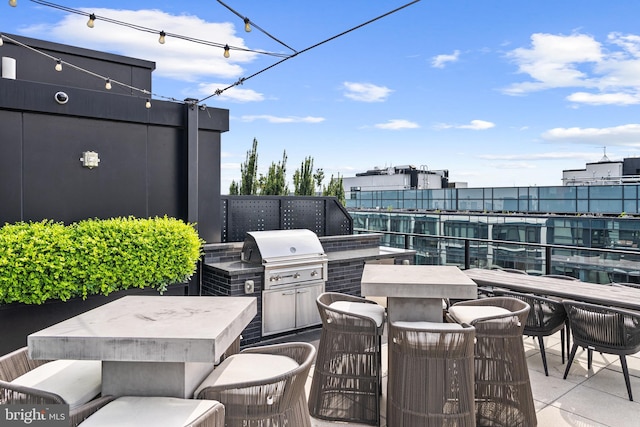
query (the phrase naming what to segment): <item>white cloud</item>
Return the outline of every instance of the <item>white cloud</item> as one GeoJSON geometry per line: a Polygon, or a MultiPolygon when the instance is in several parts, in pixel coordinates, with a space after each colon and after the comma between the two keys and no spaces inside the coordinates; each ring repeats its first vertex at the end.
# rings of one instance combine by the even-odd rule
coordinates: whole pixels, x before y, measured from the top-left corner
{"type": "MultiPolygon", "coordinates": [[[[212,77],[233,79],[242,75],[244,71],[240,64],[252,62],[258,54],[251,52],[232,50],[230,58],[223,58],[223,49],[168,36],[164,45],[159,44],[157,34],[143,32],[97,19],[93,30],[86,26],[87,17],[81,15],[67,14],[60,21],[49,26],[38,25],[25,29],[25,34],[72,45],[81,37],[85,48],[111,52],[142,59],[153,60],[156,64],[155,75],[183,81],[197,81],[203,78],[212,77]]],[[[157,10],[125,10],[98,8],[85,11],[110,19],[129,23],[143,22],[145,27],[161,30],[170,28],[172,33],[196,39],[246,48],[244,40],[235,34],[235,26],[231,23],[210,23],[192,15],[173,15],[157,10]]]]}
{"type": "Polygon", "coordinates": [[[386,100],[393,90],[383,86],[379,86],[368,83],[344,82],[343,86],[346,91],[344,95],[348,98],[353,100],[367,102],[381,102],[386,100]]]}
{"type": "MultiPolygon", "coordinates": [[[[222,101],[229,101],[241,103],[263,101],[265,98],[263,94],[250,89],[246,89],[236,86],[223,91],[220,95],[216,95],[215,99],[222,101]]],[[[209,83],[203,83],[199,85],[199,92],[206,96],[214,93],[218,90],[221,90],[229,86],[229,84],[209,83]]]]}
{"type": "Polygon", "coordinates": [[[221,163],[221,169],[238,171],[239,169],[240,171],[241,164],[239,163],[221,163]]]}
{"type": "Polygon", "coordinates": [[[527,48],[517,48],[506,55],[517,65],[519,73],[526,75],[531,79],[509,85],[503,92],[510,95],[523,95],[531,92],[555,88],[582,88],[587,90],[577,91],[567,96],[567,100],[575,104],[598,105],[634,105],[640,103],[640,36],[617,33],[610,33],[603,44],[591,36],[582,34],[560,35],[539,33],[531,35],[531,46],[527,48]]]}
{"type": "Polygon", "coordinates": [[[309,116],[305,117],[295,117],[297,116],[280,117],[269,115],[245,115],[240,118],[241,121],[248,122],[252,122],[258,120],[264,120],[270,123],[274,123],[278,124],[283,123],[320,123],[326,120],[324,119],[326,118],[309,116]]]}
{"type": "Polygon", "coordinates": [[[571,159],[582,158],[588,159],[593,157],[593,153],[571,152],[548,152],[544,153],[533,153],[529,154],[525,153],[511,154],[485,154],[479,155],[476,157],[487,160],[499,160],[519,162],[539,161],[571,159]]]}
{"type": "Polygon", "coordinates": [[[471,120],[470,124],[462,125],[457,125],[442,123],[434,126],[435,129],[457,129],[480,130],[486,130],[495,127],[494,123],[482,120],[471,120]]]}
{"type": "Polygon", "coordinates": [[[567,100],[576,103],[594,105],[634,105],[640,103],[640,94],[635,94],[635,95],[624,93],[606,93],[596,94],[585,92],[575,92],[567,97],[567,100]]]}
{"type": "Polygon", "coordinates": [[[614,127],[602,128],[581,128],[577,127],[567,128],[556,128],[548,130],[542,134],[542,138],[549,141],[555,141],[577,143],[595,144],[605,146],[640,146],[640,124],[629,124],[614,127]]]}
{"type": "Polygon", "coordinates": [[[594,64],[602,60],[603,56],[600,44],[590,36],[579,34],[575,34],[568,36],[537,33],[531,36],[531,48],[518,48],[506,54],[517,64],[520,73],[529,75],[534,81],[513,84],[504,91],[509,94],[517,94],[556,87],[576,87],[595,86],[595,82],[590,81],[589,75],[578,69],[578,65],[586,63],[594,64]]]}
{"type": "Polygon", "coordinates": [[[392,119],[387,122],[374,125],[375,128],[389,130],[398,130],[411,129],[415,129],[421,127],[417,123],[406,120],[400,119],[392,119]]]}
{"type": "Polygon", "coordinates": [[[444,68],[448,63],[452,62],[456,62],[459,60],[460,50],[455,50],[453,54],[443,54],[433,57],[432,62],[432,67],[437,68],[444,68]]]}

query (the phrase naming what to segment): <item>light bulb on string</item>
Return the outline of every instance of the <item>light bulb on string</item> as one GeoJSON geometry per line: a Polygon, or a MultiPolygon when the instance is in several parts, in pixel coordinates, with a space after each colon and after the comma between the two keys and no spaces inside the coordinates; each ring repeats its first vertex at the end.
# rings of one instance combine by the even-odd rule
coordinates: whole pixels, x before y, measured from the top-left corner
{"type": "Polygon", "coordinates": [[[149,109],[151,108],[151,103],[150,99],[147,99],[145,105],[146,108],[149,109]]]}
{"type": "Polygon", "coordinates": [[[230,49],[228,45],[225,45],[224,50],[224,56],[225,58],[229,58],[230,56],[230,49]]]}
{"type": "Polygon", "coordinates": [[[9,2],[8,2],[10,6],[15,7],[17,6],[17,0],[9,0],[9,2]]]}
{"type": "Polygon", "coordinates": [[[110,90],[112,89],[112,85],[109,78],[107,78],[105,84],[105,89],[110,90]]]}
{"type": "Polygon", "coordinates": [[[94,28],[95,21],[96,17],[95,14],[91,13],[89,16],[89,19],[87,23],[87,27],[92,28],[94,28]]]}
{"type": "Polygon", "coordinates": [[[2,46],[4,44],[3,39],[1,33],[0,35],[0,46],[2,46]]]}
{"type": "Polygon", "coordinates": [[[55,70],[59,72],[60,71],[62,71],[62,64],[61,60],[58,60],[56,61],[55,70]]]}
{"type": "Polygon", "coordinates": [[[162,30],[159,34],[159,40],[158,40],[160,44],[165,44],[165,41],[166,33],[163,31],[162,30]]]}
{"type": "Polygon", "coordinates": [[[244,26],[245,32],[251,32],[251,29],[250,22],[249,18],[244,18],[244,20],[245,28],[244,26]]]}

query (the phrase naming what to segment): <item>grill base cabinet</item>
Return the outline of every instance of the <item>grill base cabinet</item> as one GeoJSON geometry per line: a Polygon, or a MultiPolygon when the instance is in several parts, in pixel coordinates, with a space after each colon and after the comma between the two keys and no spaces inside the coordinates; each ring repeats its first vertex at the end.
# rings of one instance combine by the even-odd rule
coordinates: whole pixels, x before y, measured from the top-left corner
{"type": "Polygon", "coordinates": [[[317,325],[321,323],[320,316],[316,306],[316,300],[319,295],[324,292],[324,282],[318,284],[302,286],[294,288],[278,289],[267,290],[263,291],[262,317],[262,335],[264,336],[311,326],[317,325]]]}

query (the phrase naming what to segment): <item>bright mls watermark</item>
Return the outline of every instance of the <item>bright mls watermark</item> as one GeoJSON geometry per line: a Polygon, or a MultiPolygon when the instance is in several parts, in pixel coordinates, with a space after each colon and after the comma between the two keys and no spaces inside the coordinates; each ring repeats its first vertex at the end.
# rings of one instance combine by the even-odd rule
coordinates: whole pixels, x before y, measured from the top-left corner
{"type": "Polygon", "coordinates": [[[0,405],[0,427],[32,426],[39,427],[70,427],[69,409],[69,405],[60,404],[42,405],[14,404],[0,405]]]}

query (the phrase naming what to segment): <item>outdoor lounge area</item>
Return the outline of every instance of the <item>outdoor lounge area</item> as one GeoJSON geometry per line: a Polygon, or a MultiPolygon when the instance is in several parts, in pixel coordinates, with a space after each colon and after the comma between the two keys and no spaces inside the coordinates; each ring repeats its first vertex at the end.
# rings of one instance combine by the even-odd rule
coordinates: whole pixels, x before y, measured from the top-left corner
{"type": "MultiPolygon", "coordinates": [[[[136,398],[125,395],[140,394],[140,390],[130,391],[125,383],[124,389],[113,393],[126,396],[118,398],[110,397],[98,399],[100,408],[89,425],[108,425],[124,413],[140,413],[139,408],[149,410],[166,409],[165,414],[189,420],[175,425],[221,425],[222,419],[229,423],[233,413],[251,404],[251,389],[256,390],[256,399],[273,399],[261,417],[275,417],[286,416],[297,425],[315,427],[346,425],[365,425],[349,421],[331,421],[308,415],[305,398],[313,395],[312,387],[321,348],[322,328],[315,327],[250,346],[235,356],[222,355],[222,348],[211,354],[224,360],[202,384],[197,392],[197,400],[190,391],[183,395],[169,389],[152,390],[149,398],[136,398]],[[273,389],[297,390],[292,396],[280,395],[282,402],[263,384],[276,383],[273,389]],[[290,365],[282,364],[282,355],[297,361],[290,365]],[[235,382],[244,388],[230,387],[235,382]],[[219,404],[220,400],[228,402],[224,407],[219,404]]],[[[601,354],[595,351],[588,369],[588,351],[578,348],[570,370],[565,357],[563,363],[561,333],[557,332],[544,338],[548,376],[545,372],[537,338],[525,336],[522,340],[537,426],[636,426],[640,403],[631,400],[625,387],[620,361],[616,354],[601,354]]],[[[389,374],[392,366],[389,361],[389,328],[385,327],[379,336],[381,387],[376,386],[378,379],[370,383],[375,395],[379,395],[379,426],[392,426],[387,421],[387,413],[389,374]]],[[[60,332],[64,334],[71,350],[83,357],[80,352],[100,351],[100,339],[90,345],[73,346],[73,339],[87,339],[71,329],[35,334],[45,344],[61,338],[54,336],[60,332]]],[[[630,386],[635,395],[640,395],[640,352],[627,356],[630,386]]],[[[142,353],[135,353],[135,345],[130,352],[120,351],[119,357],[126,359],[144,358],[142,353]]],[[[227,348],[233,337],[224,334],[210,340],[224,339],[222,346],[227,348]]],[[[82,406],[72,410],[72,417],[83,418],[82,406]]],[[[374,347],[379,325],[374,327],[370,347],[374,347]]],[[[99,322],[86,316],[88,327],[95,328],[99,322]]],[[[46,355],[54,358],[52,351],[68,351],[54,346],[46,355]]],[[[103,370],[103,374],[124,378],[120,374],[103,370]]],[[[35,353],[49,346],[36,345],[32,347],[35,353]]],[[[376,425],[378,418],[368,419],[366,425],[376,425]]],[[[362,400],[364,406],[370,406],[371,398],[362,400]]],[[[346,389],[340,399],[349,400],[346,389]]],[[[238,352],[231,342],[230,354],[238,352]]],[[[170,352],[165,355],[170,359],[178,356],[170,352]]],[[[165,297],[150,297],[158,303],[165,297]]],[[[125,378],[134,381],[143,377],[125,378]]],[[[111,358],[105,352],[100,357],[111,358]]],[[[166,387],[170,379],[162,380],[166,387]]],[[[160,311],[171,318],[171,313],[160,311]]],[[[146,418],[142,417],[136,422],[143,422],[146,418]]],[[[2,376],[8,373],[2,368],[2,376]]],[[[415,422],[407,425],[423,425],[415,422]]]]}

